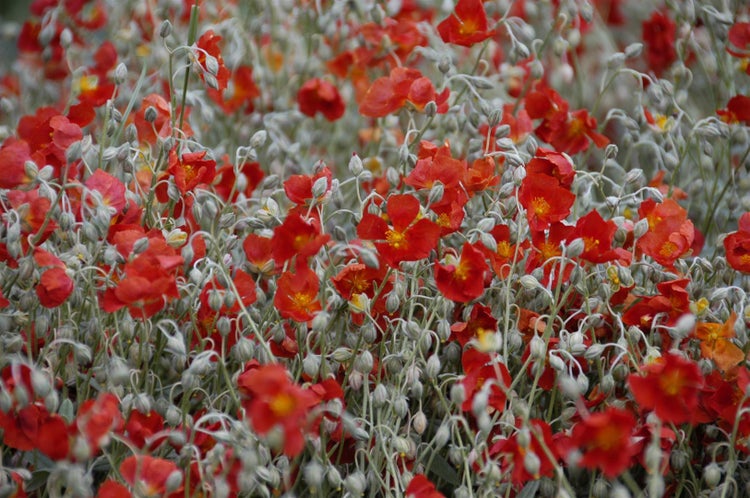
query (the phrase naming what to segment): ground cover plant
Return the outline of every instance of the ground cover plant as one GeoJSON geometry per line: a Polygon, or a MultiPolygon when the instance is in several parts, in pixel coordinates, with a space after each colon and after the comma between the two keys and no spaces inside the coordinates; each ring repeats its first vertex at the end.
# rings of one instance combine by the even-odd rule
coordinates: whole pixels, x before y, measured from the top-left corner
{"type": "Polygon", "coordinates": [[[16,41],[15,55],[0,68],[0,496],[103,497],[365,496],[417,498],[507,496],[747,496],[750,492],[750,371],[747,366],[750,295],[750,10],[742,0],[678,1],[604,0],[308,1],[33,0],[27,21],[3,27],[16,41]]]}

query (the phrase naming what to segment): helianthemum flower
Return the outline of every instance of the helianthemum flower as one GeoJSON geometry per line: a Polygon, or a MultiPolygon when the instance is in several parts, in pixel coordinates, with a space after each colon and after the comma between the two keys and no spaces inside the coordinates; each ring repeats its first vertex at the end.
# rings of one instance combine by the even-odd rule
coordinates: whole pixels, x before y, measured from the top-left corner
{"type": "Polygon", "coordinates": [[[435,263],[435,279],[438,290],[447,298],[459,302],[467,302],[480,296],[484,291],[484,277],[489,268],[485,260],[483,252],[468,243],[464,244],[460,258],[455,264],[445,264],[435,263]]]}
{"type": "Polygon", "coordinates": [[[744,213],[740,218],[738,225],[738,230],[727,235],[723,242],[726,253],[727,263],[733,268],[744,273],[750,273],[750,213],[744,213]]]}
{"type": "Polygon", "coordinates": [[[628,411],[613,407],[609,407],[605,411],[592,414],[586,417],[574,426],[570,442],[583,453],[577,465],[585,468],[600,469],[607,478],[614,478],[629,467],[634,453],[634,444],[632,433],[636,422],[634,416],[628,411]]]}
{"type": "Polygon", "coordinates": [[[249,369],[242,373],[237,381],[241,392],[246,398],[242,403],[253,429],[261,435],[265,435],[275,427],[280,427],[283,432],[283,453],[293,458],[303,450],[305,429],[309,424],[308,416],[311,408],[320,401],[314,392],[300,387],[291,381],[285,368],[277,363],[249,369]]]}
{"type": "Polygon", "coordinates": [[[699,393],[704,383],[704,379],[698,364],[673,353],[669,353],[648,364],[641,369],[643,374],[631,374],[628,378],[628,383],[637,403],[641,408],[654,411],[663,422],[679,424],[691,421],[695,415],[695,410],[698,405],[699,393]]]}
{"type": "Polygon", "coordinates": [[[419,217],[420,211],[419,201],[413,196],[408,194],[396,194],[389,197],[387,201],[387,214],[392,224],[390,226],[383,217],[368,213],[364,214],[357,228],[357,233],[361,239],[372,240],[379,254],[388,265],[396,267],[403,261],[414,261],[426,258],[436,246],[440,233],[440,227],[429,219],[419,217]]]}
{"type": "Polygon", "coordinates": [[[294,272],[286,271],[278,278],[276,293],[274,297],[274,304],[282,317],[301,322],[305,322],[312,319],[322,309],[318,296],[320,282],[314,271],[305,266],[299,266],[294,272]]]}
{"type": "Polygon", "coordinates": [[[329,121],[335,121],[342,117],[346,108],[343,100],[336,87],[331,83],[325,80],[318,78],[313,78],[304,83],[297,94],[297,99],[300,111],[307,116],[313,117],[319,112],[329,121]]]}
{"type": "Polygon", "coordinates": [[[454,12],[437,26],[437,30],[444,42],[451,43],[468,47],[492,37],[495,31],[489,29],[487,17],[483,4],[481,0],[459,0],[455,7],[454,12]]]}
{"type": "Polygon", "coordinates": [[[721,324],[700,322],[696,325],[695,335],[700,341],[700,347],[703,357],[713,360],[720,370],[725,372],[736,366],[745,359],[746,353],[730,340],[735,337],[734,325],[737,319],[736,313],[732,312],[730,316],[726,322],[721,324]]]}

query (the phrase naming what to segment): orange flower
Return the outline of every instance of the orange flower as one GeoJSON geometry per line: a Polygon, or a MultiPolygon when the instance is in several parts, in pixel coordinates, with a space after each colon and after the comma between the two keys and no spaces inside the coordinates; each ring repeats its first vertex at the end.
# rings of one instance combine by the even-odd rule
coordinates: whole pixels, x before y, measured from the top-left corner
{"type": "Polygon", "coordinates": [[[678,424],[693,421],[698,405],[699,395],[704,383],[704,378],[697,364],[676,354],[669,353],[641,368],[642,374],[631,374],[628,378],[628,383],[638,405],[647,410],[653,410],[663,422],[678,424]]]}
{"type": "Polygon", "coordinates": [[[740,363],[745,359],[745,353],[730,340],[735,336],[734,327],[737,317],[733,311],[726,322],[722,324],[698,322],[695,332],[695,336],[701,341],[700,347],[703,357],[713,360],[720,370],[725,372],[740,363]]]}
{"type": "Polygon", "coordinates": [[[282,317],[291,319],[300,322],[306,322],[313,319],[322,308],[318,296],[320,283],[316,274],[310,268],[304,266],[297,268],[296,272],[287,271],[280,276],[277,283],[277,288],[274,298],[274,304],[282,317]]]}
{"type": "Polygon", "coordinates": [[[261,92],[253,80],[252,66],[240,66],[233,71],[230,82],[225,90],[220,91],[212,88],[207,88],[207,95],[216,103],[228,114],[233,113],[241,109],[244,114],[251,114],[254,110],[254,105],[253,100],[261,96],[261,92]]]}
{"type": "Polygon", "coordinates": [[[437,105],[437,113],[446,113],[448,108],[447,100],[450,92],[448,88],[437,94],[432,82],[416,69],[397,67],[392,69],[388,77],[382,77],[375,80],[365,94],[360,104],[360,112],[363,116],[372,117],[383,117],[402,108],[408,101],[418,110],[423,110],[426,104],[433,100],[437,105]]]}

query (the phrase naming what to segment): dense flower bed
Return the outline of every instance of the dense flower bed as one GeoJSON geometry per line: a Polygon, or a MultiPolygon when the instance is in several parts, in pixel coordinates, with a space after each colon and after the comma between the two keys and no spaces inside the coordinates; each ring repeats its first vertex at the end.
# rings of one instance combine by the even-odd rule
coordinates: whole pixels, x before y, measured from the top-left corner
{"type": "Polygon", "coordinates": [[[442,496],[747,496],[750,492],[750,372],[747,368],[750,278],[750,9],[740,0],[693,2],[618,0],[299,1],[33,0],[27,22],[4,29],[17,35],[17,54],[0,72],[0,434],[2,438],[0,496],[107,497],[361,496],[430,498],[442,496]]]}

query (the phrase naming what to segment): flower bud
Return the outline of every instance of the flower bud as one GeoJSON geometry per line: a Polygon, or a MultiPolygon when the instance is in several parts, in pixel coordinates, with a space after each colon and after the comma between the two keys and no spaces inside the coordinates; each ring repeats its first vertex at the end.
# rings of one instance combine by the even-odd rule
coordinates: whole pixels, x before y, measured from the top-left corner
{"type": "Polygon", "coordinates": [[[648,220],[644,218],[644,219],[638,221],[635,225],[633,229],[634,238],[638,239],[647,233],[649,228],[648,220]]]}
{"type": "Polygon", "coordinates": [[[372,395],[373,403],[376,407],[380,407],[384,406],[387,402],[389,398],[389,394],[387,389],[384,384],[380,383],[374,388],[372,395]]]}
{"type": "Polygon", "coordinates": [[[568,257],[573,258],[579,257],[583,253],[585,249],[585,241],[581,238],[576,238],[568,244],[565,253],[568,257]]]}
{"type": "Polygon", "coordinates": [[[412,426],[417,433],[417,434],[421,435],[425,432],[427,425],[427,420],[425,415],[423,411],[419,410],[415,415],[412,421],[412,426]]]}
{"type": "Polygon", "coordinates": [[[172,32],[172,25],[171,23],[168,19],[163,21],[160,27],[159,34],[161,38],[167,38],[172,32]]]}
{"type": "Polygon", "coordinates": [[[526,471],[532,476],[538,475],[541,465],[541,461],[534,451],[527,451],[524,457],[523,464],[526,471]]]}
{"type": "Polygon", "coordinates": [[[712,462],[704,468],[703,473],[703,477],[705,482],[709,489],[714,489],[720,483],[721,477],[722,472],[719,466],[714,462],[712,462]]]}
{"type": "Polygon", "coordinates": [[[425,373],[428,379],[435,379],[439,375],[441,368],[441,362],[439,358],[436,354],[432,354],[428,359],[426,363],[425,373]]]}
{"type": "Polygon", "coordinates": [[[533,336],[530,341],[530,356],[534,359],[539,360],[543,360],[546,355],[546,346],[544,340],[537,335],[533,336]]]}

